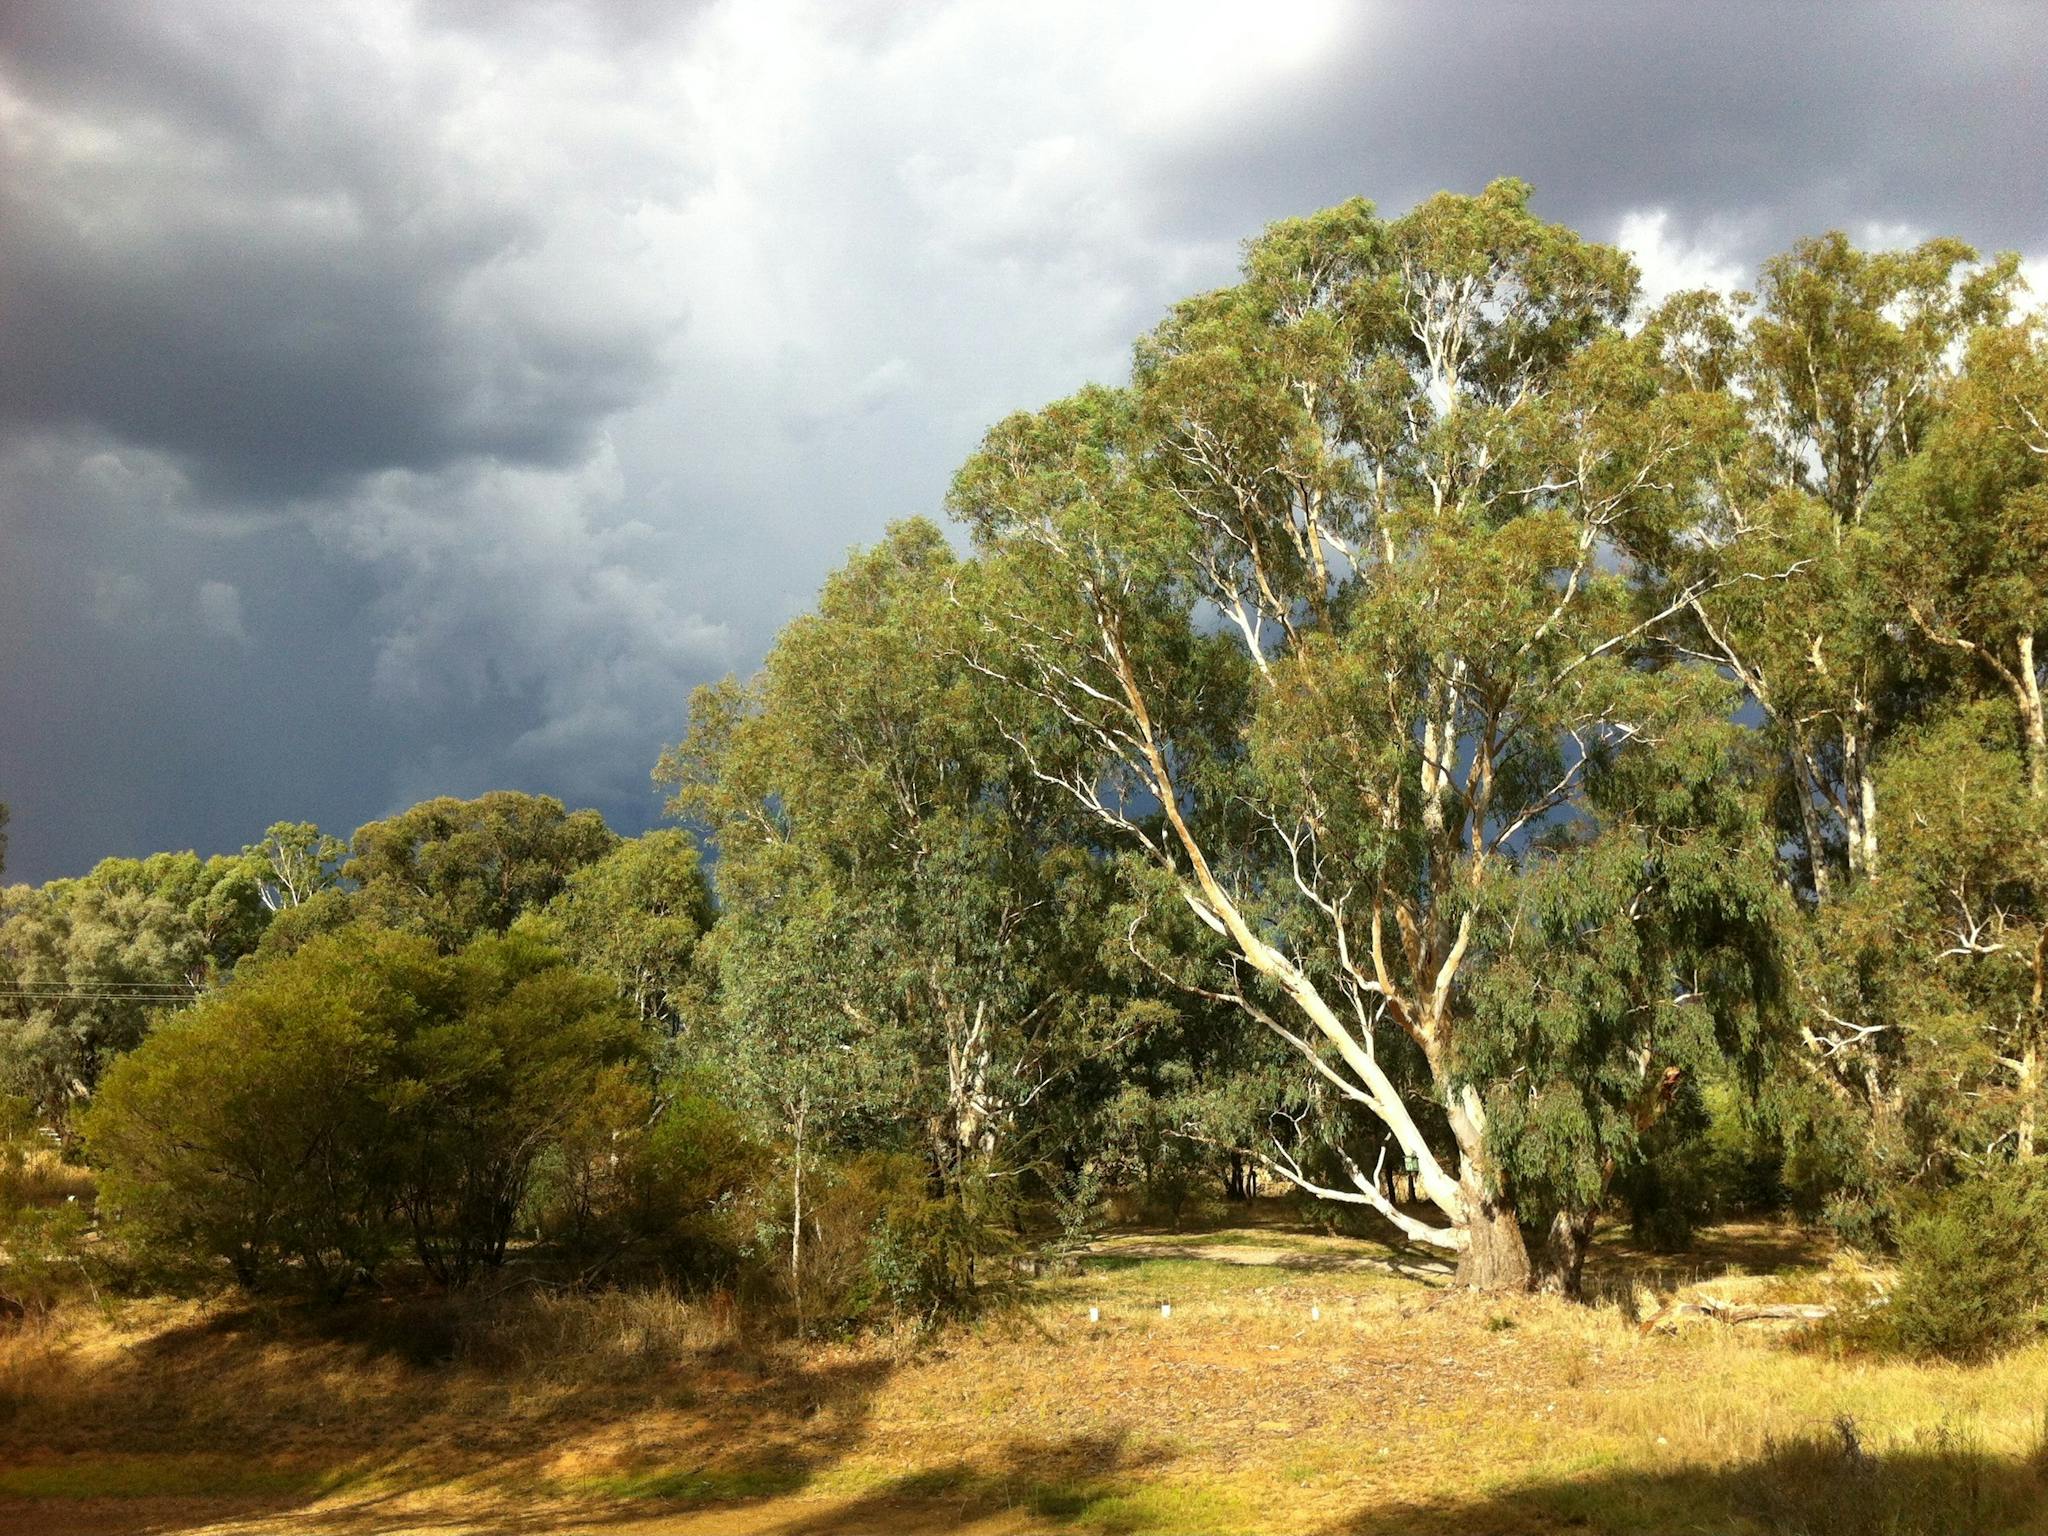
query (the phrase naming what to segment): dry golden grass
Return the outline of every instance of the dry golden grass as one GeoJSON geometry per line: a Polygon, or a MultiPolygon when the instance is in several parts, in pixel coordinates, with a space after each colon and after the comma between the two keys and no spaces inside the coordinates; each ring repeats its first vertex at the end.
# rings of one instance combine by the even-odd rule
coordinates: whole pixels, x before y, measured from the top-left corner
{"type": "Polygon", "coordinates": [[[54,1149],[38,1147],[24,1151],[0,1146],[0,1210],[18,1206],[51,1207],[71,1201],[90,1202],[96,1182],[90,1170],[64,1161],[54,1149]]]}
{"type": "MultiPolygon", "coordinates": [[[[921,1341],[884,1338],[797,1348],[750,1334],[731,1306],[667,1296],[509,1297],[494,1304],[364,1303],[337,1314],[158,1302],[67,1313],[0,1339],[0,1501],[0,1528],[53,1532],[616,1530],[652,1533],[1087,1532],[1392,1536],[1396,1532],[1698,1531],[1826,1533],[2048,1531],[2040,1450],[2048,1347],[1971,1369],[1875,1360],[1721,1324],[1647,1337],[1630,1317],[1628,1254],[1602,1260],[1616,1304],[1591,1309],[1536,1299],[1504,1303],[1353,1265],[1366,1247],[1260,1229],[1187,1240],[1210,1258],[1182,1257],[1157,1233],[1114,1244],[1079,1275],[1033,1282],[1013,1305],[921,1341]],[[1231,1262],[1223,1248],[1280,1255],[1287,1264],[1231,1262]]],[[[1708,1292],[1824,1293],[1829,1255],[1797,1249],[1776,1277],[1689,1276],[1708,1292]]],[[[1730,1249],[1792,1239],[1761,1229],[1720,1236],[1730,1249]]]]}

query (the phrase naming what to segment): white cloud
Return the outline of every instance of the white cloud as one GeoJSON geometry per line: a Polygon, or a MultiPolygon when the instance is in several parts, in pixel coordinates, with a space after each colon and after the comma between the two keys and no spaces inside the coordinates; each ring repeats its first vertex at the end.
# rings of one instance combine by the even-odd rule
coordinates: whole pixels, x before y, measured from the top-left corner
{"type": "Polygon", "coordinates": [[[1724,226],[1687,236],[1679,232],[1670,210],[1655,208],[1632,211],[1622,217],[1614,242],[1632,255],[1640,271],[1643,303],[1651,308],[1676,292],[1698,289],[1731,291],[1741,286],[1748,275],[1735,253],[1743,248],[1734,230],[1724,226]]]}

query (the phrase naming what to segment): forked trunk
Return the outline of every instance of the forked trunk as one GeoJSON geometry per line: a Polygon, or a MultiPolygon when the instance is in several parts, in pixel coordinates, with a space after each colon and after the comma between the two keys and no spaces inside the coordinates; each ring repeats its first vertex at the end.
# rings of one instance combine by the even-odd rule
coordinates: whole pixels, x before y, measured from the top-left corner
{"type": "Polygon", "coordinates": [[[1466,1207],[1469,1244],[1460,1255],[1456,1278],[1457,1285],[1482,1291],[1525,1292],[1530,1289],[1532,1276],[1528,1252],[1513,1210],[1500,1203],[1475,1193],[1469,1193],[1466,1207]]]}

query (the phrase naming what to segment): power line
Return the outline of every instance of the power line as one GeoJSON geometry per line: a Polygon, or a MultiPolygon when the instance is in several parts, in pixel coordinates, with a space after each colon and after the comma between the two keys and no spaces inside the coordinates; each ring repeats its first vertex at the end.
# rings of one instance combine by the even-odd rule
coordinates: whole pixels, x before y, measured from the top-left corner
{"type": "Polygon", "coordinates": [[[55,1000],[100,999],[116,1001],[190,1001],[201,994],[198,988],[140,988],[0,987],[0,998],[19,1000],[55,1000]]]}

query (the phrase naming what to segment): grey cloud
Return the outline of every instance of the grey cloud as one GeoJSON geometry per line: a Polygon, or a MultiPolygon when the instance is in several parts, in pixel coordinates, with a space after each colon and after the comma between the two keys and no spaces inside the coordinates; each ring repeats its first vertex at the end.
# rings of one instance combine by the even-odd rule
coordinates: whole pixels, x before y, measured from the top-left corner
{"type": "Polygon", "coordinates": [[[1651,0],[1623,6],[1595,0],[1548,0],[1540,7],[1448,0],[1444,4],[1355,7],[1346,39],[1317,78],[1249,135],[1226,123],[1197,139],[1168,146],[1156,165],[1167,220],[1203,234],[1241,231],[1244,210],[1275,218],[1362,192],[1394,211],[1442,187],[1471,191],[1505,173],[1534,182],[1543,209],[1605,237],[1629,209],[1662,204],[1692,223],[1739,224],[1749,236],[1751,260],[1825,227],[1892,222],[1962,235],[1991,248],[2048,244],[2048,197],[2030,127],[2048,119],[2042,59],[2048,47],[2048,11],[2033,3],[1780,5],[1767,0],[1651,0]]]}
{"type": "Polygon", "coordinates": [[[244,624],[241,592],[233,583],[216,579],[208,579],[200,583],[196,596],[196,610],[201,627],[214,638],[242,645],[249,644],[249,637],[244,624]]]}
{"type": "Polygon", "coordinates": [[[9,300],[0,310],[0,424],[90,424],[175,455],[203,486],[256,501],[317,491],[392,464],[427,469],[470,454],[555,463],[581,452],[595,423],[638,396],[654,378],[668,334],[641,306],[560,302],[562,274],[549,270],[550,209],[490,184],[490,143],[464,144],[458,62],[384,63],[341,26],[301,28],[302,13],[260,6],[80,7],[59,3],[8,6],[0,84],[11,96],[15,147],[0,198],[0,258],[9,300]]]}
{"type": "Polygon", "coordinates": [[[2035,5],[1357,4],[1334,0],[839,4],[834,0],[363,0],[307,7],[238,0],[12,0],[0,10],[0,798],[13,803],[9,876],[44,879],[113,852],[236,846],[286,815],[346,830],[422,795],[506,786],[550,791],[642,826],[657,809],[646,773],[694,684],[751,664],[849,547],[940,503],[949,473],[991,420],[1125,370],[1131,339],[1182,294],[1229,280],[1239,243],[1267,221],[1363,193],[1388,208],[1511,173],[1535,182],[1540,209],[1606,239],[1626,230],[1662,282],[1741,275],[1803,231],[1897,225],[2048,255],[2048,193],[2034,167],[2048,12],[2035,5]]]}

